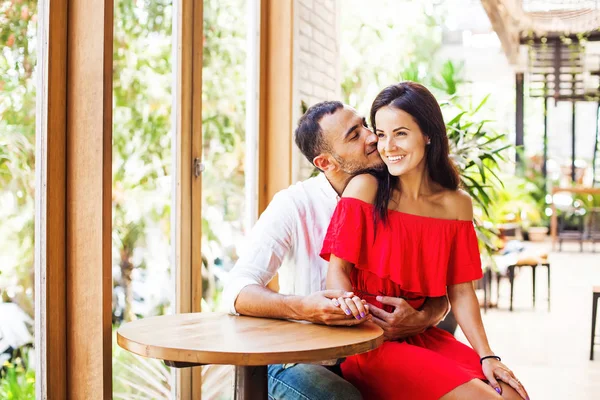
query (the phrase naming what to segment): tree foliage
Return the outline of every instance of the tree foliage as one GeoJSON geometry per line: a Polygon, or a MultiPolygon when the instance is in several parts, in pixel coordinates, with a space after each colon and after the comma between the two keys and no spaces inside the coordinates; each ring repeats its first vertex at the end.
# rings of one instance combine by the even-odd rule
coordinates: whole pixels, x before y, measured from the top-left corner
{"type": "Polygon", "coordinates": [[[0,208],[0,264],[0,290],[3,300],[11,300],[20,305],[28,314],[33,315],[33,245],[34,225],[33,221],[35,188],[34,178],[35,158],[35,106],[36,102],[35,75],[36,55],[35,51],[37,16],[37,0],[23,0],[21,1],[0,1],[0,208]]]}

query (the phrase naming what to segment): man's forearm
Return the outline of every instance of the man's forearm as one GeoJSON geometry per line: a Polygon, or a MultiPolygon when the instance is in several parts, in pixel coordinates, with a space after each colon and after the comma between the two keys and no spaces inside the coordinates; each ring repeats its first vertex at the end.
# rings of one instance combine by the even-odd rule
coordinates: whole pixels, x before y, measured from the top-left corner
{"type": "Polygon", "coordinates": [[[303,319],[302,310],[302,296],[284,295],[274,292],[269,289],[259,285],[248,285],[241,290],[235,302],[235,309],[239,314],[251,316],[272,318],[285,319],[303,319]]]}

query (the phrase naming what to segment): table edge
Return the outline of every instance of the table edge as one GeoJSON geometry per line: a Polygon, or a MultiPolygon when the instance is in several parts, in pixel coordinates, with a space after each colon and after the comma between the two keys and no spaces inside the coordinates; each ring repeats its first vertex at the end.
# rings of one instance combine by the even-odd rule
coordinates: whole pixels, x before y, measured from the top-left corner
{"type": "Polygon", "coordinates": [[[267,353],[235,353],[207,351],[203,350],[187,351],[178,348],[160,347],[154,347],[137,342],[124,336],[117,329],[117,344],[123,349],[143,357],[175,362],[193,363],[200,365],[209,364],[249,366],[257,366],[273,364],[302,363],[308,363],[341,358],[363,353],[373,350],[382,345],[384,341],[383,331],[379,326],[380,332],[379,336],[363,342],[312,350],[296,350],[287,352],[267,353]]]}

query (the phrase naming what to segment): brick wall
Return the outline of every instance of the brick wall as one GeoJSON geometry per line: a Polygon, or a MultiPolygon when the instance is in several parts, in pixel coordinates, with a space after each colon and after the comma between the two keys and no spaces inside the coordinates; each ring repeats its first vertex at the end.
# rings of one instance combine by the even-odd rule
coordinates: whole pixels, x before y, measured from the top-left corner
{"type": "MultiPolygon", "coordinates": [[[[293,64],[293,110],[292,114],[293,126],[292,133],[298,120],[302,114],[301,107],[302,102],[309,106],[324,100],[341,100],[340,81],[340,65],[339,0],[294,0],[294,41],[293,64]]],[[[294,144],[292,155],[292,182],[305,179],[310,176],[314,168],[297,149],[294,144]]]]}

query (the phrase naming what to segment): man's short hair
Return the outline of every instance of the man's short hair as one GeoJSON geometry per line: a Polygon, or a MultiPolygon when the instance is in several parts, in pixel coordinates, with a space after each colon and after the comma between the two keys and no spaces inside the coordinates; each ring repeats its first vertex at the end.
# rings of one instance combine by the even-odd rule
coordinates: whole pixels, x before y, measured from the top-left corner
{"type": "Polygon", "coordinates": [[[298,147],[304,156],[314,165],[313,160],[320,154],[328,149],[329,145],[323,136],[323,131],[319,123],[322,118],[326,115],[335,113],[339,109],[344,107],[343,103],[336,101],[324,101],[311,106],[299,120],[298,125],[295,131],[295,142],[298,147]]]}

